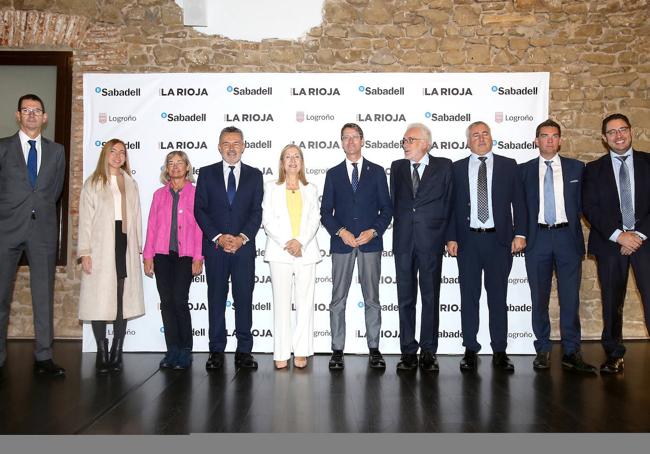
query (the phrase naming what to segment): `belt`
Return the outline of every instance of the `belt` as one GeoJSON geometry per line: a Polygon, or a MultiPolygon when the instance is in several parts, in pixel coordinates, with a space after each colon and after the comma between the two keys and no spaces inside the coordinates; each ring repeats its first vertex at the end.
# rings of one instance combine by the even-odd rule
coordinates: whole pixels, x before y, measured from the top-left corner
{"type": "Polygon", "coordinates": [[[565,223],[560,223],[551,225],[539,223],[538,225],[540,229],[548,230],[557,229],[568,227],[568,222],[563,222],[565,223]]]}
{"type": "Polygon", "coordinates": [[[496,228],[492,227],[493,228],[473,228],[471,227],[468,229],[472,232],[483,233],[487,233],[496,232],[496,228]]]}

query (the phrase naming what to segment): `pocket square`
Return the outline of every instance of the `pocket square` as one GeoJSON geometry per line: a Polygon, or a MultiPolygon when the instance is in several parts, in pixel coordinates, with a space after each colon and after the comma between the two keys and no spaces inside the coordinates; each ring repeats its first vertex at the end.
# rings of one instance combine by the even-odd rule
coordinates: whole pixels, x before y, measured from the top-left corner
{"type": "Polygon", "coordinates": [[[571,180],[570,183],[577,183],[580,181],[576,179],[577,180],[571,180]]]}

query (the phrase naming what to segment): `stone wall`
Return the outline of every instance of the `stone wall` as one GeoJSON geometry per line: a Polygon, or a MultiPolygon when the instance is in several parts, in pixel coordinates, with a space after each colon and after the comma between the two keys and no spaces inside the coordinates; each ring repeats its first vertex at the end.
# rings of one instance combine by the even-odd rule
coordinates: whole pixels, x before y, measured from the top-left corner
{"type": "MultiPolygon", "coordinates": [[[[547,71],[551,72],[551,117],[563,124],[563,155],[591,161],[604,152],[599,133],[601,119],[609,112],[626,112],[633,122],[635,147],[650,151],[650,33],[648,0],[593,0],[566,2],[558,0],[508,0],[504,1],[464,0],[325,0],[323,22],[298,41],[266,40],[260,43],[236,41],[217,36],[206,36],[182,24],[182,10],[171,0],[0,0],[0,46],[11,49],[72,50],[74,55],[73,121],[71,162],[69,266],[57,269],[55,304],[55,332],[58,337],[80,337],[81,329],[76,317],[80,270],[74,261],[78,216],[78,202],[82,178],[82,73],[87,72],[476,72],[547,71]]],[[[593,259],[585,260],[581,312],[585,338],[598,338],[601,330],[598,286],[593,259]]],[[[30,299],[27,270],[19,270],[10,326],[10,336],[32,336],[30,299]]],[[[646,337],[638,294],[631,278],[625,313],[625,336],[646,337]]],[[[554,300],[552,314],[557,329],[557,304],[554,300]]]]}

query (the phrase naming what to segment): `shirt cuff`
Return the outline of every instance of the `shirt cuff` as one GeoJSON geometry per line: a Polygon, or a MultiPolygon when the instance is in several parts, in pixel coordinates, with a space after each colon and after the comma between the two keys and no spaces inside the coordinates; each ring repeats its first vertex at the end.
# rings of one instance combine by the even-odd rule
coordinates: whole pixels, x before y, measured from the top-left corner
{"type": "Polygon", "coordinates": [[[618,229],[616,229],[610,237],[609,236],[610,241],[617,242],[619,236],[623,233],[622,230],[618,229]]]}

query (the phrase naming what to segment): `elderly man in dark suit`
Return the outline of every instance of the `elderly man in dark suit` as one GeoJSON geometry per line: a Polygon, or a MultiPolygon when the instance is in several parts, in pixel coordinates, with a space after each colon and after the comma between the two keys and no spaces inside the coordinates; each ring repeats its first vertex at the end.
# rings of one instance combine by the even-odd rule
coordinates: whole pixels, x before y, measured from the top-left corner
{"type": "Polygon", "coordinates": [[[343,354],[346,334],[345,312],[347,299],[356,260],[364,304],[367,345],[369,349],[369,364],[370,368],[385,369],[385,362],[379,348],[381,321],[381,306],[379,300],[379,282],[381,271],[381,252],[383,248],[383,235],[392,217],[392,210],[384,168],[362,157],[362,151],[364,136],[361,127],[354,123],[346,123],[341,130],[342,146],[346,156],[344,161],[327,171],[321,205],[321,222],[331,236],[330,249],[332,260],[332,300],[330,304],[330,322],[333,352],[329,364],[329,370],[340,370],[344,368],[343,354]]]}
{"type": "Polygon", "coordinates": [[[402,140],[405,158],[393,162],[391,166],[390,188],[394,209],[393,249],[396,271],[400,328],[401,359],[396,370],[415,370],[418,366],[417,353],[420,349],[419,367],[424,371],[437,372],[439,367],[436,355],[438,345],[439,301],[442,260],[445,244],[445,235],[451,211],[452,177],[452,160],[431,156],[428,152],[432,144],[431,131],[425,126],[419,123],[408,126],[402,140]],[[416,306],[418,283],[422,300],[419,343],[415,338],[416,306]]]}
{"type": "Polygon", "coordinates": [[[551,345],[550,337],[549,302],[553,272],[555,268],[557,278],[560,312],[560,332],[563,351],[562,366],[565,370],[587,373],[595,373],[597,368],[584,362],[580,353],[581,331],[579,311],[582,259],[585,253],[583,234],[580,219],[582,210],[581,187],[584,164],[580,161],[559,156],[561,141],[561,129],[559,124],[549,119],[537,125],[535,142],[541,155],[519,166],[526,196],[528,231],[525,259],[532,304],[532,327],[536,339],[534,343],[537,354],[532,366],[538,370],[549,369],[551,345]]]}
{"type": "Polygon", "coordinates": [[[261,172],[257,169],[242,163],[241,158],[245,148],[244,136],[240,129],[230,125],[221,131],[219,139],[219,148],[223,161],[201,168],[196,188],[194,212],[197,222],[203,233],[203,254],[205,258],[206,277],[208,290],[209,334],[209,356],[206,366],[207,370],[219,369],[223,366],[227,335],[225,321],[226,301],[231,280],[235,311],[235,327],[237,342],[234,366],[247,369],[257,369],[258,365],[251,353],[253,345],[252,329],[252,297],[254,286],[255,254],[255,238],[260,227],[262,218],[263,181],[261,172]]]}
{"type": "Polygon", "coordinates": [[[526,245],[526,211],[522,181],[515,160],[491,153],[493,142],[489,126],[481,120],[468,125],[467,136],[471,155],[453,163],[454,196],[453,207],[454,212],[449,225],[447,246],[450,254],[458,257],[459,278],[461,297],[461,320],[465,353],[460,365],[462,371],[476,371],[478,362],[477,353],[482,349],[477,340],[479,324],[479,300],[482,292],[481,279],[483,273],[489,311],[489,323],[494,369],[514,372],[514,366],[506,354],[507,340],[507,286],[514,253],[520,252],[526,245]]]}
{"type": "Polygon", "coordinates": [[[61,194],[65,178],[65,155],[63,146],[42,137],[41,132],[48,118],[42,100],[36,95],[26,94],[19,99],[16,117],[21,129],[14,135],[0,140],[0,369],[4,364],[6,357],[6,338],[13,286],[17,265],[22,253],[26,254],[29,264],[35,338],[35,357],[34,372],[39,375],[64,376],[65,370],[52,361],[53,322],[53,298],[58,232],[56,204],[61,194]]]}
{"type": "Polygon", "coordinates": [[[588,243],[588,253],[595,256],[602,297],[603,327],[602,342],[607,358],[600,368],[601,373],[616,374],[623,371],[625,348],[622,341],[623,308],[626,292],[629,268],[633,269],[644,311],[646,328],[650,333],[650,250],[647,239],[650,234],[650,154],[632,149],[632,128],[629,120],[624,114],[616,113],[605,118],[602,123],[602,139],[607,143],[609,153],[586,165],[583,183],[583,208],[585,216],[591,226],[588,243]]]}

